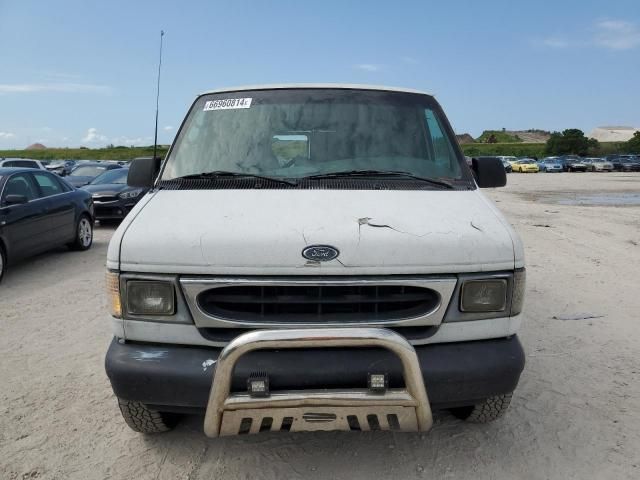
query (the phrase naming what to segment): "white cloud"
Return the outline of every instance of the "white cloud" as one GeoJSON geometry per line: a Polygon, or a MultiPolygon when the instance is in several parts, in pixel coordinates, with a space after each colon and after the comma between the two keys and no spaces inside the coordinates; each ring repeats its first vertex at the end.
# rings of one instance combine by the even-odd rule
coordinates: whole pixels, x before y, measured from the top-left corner
{"type": "Polygon", "coordinates": [[[590,48],[597,47],[612,50],[626,50],[633,49],[640,46],[640,26],[632,22],[622,20],[609,19],[596,22],[590,33],[586,31],[570,36],[549,36],[545,38],[533,40],[532,45],[555,49],[581,48],[590,47],[590,48]]]}
{"type": "Polygon", "coordinates": [[[409,56],[404,56],[400,58],[404,63],[412,65],[416,65],[420,63],[416,58],[409,56]]]}
{"type": "Polygon", "coordinates": [[[38,83],[34,84],[26,83],[20,84],[0,84],[0,94],[38,93],[43,92],[70,93],[87,93],[106,94],[112,91],[111,87],[103,85],[76,83],[38,83]]]}
{"type": "Polygon", "coordinates": [[[549,37],[542,40],[541,43],[542,45],[547,47],[560,49],[564,48],[568,48],[571,44],[567,39],[559,37],[549,37]]]}
{"type": "Polygon", "coordinates": [[[358,64],[354,65],[354,68],[370,72],[375,72],[381,70],[382,66],[383,65],[376,64],[372,64],[364,63],[362,64],[358,64]]]}
{"type": "Polygon", "coordinates": [[[151,136],[144,137],[140,137],[130,138],[125,136],[116,137],[112,138],[110,143],[115,145],[134,146],[147,146],[153,144],[153,140],[151,136]]]}
{"type": "Polygon", "coordinates": [[[11,132],[6,132],[0,131],[0,139],[10,139],[15,137],[15,134],[11,132]]]}
{"type": "Polygon", "coordinates": [[[108,137],[104,135],[99,133],[97,129],[92,127],[87,130],[85,137],[83,137],[82,142],[89,143],[96,143],[103,142],[103,143],[108,141],[108,137]]]}
{"type": "Polygon", "coordinates": [[[172,126],[166,126],[162,128],[164,129],[163,130],[168,132],[173,130],[174,127],[172,126]]]}
{"type": "Polygon", "coordinates": [[[99,132],[97,128],[92,127],[88,129],[86,134],[81,141],[86,144],[93,144],[94,146],[100,144],[104,145],[109,144],[129,146],[147,146],[153,144],[153,140],[152,136],[138,137],[118,136],[110,137],[99,132]]]}
{"type": "Polygon", "coordinates": [[[622,20],[602,20],[596,24],[596,33],[594,43],[601,47],[616,50],[626,50],[635,48],[640,46],[640,28],[634,23],[622,20]]]}

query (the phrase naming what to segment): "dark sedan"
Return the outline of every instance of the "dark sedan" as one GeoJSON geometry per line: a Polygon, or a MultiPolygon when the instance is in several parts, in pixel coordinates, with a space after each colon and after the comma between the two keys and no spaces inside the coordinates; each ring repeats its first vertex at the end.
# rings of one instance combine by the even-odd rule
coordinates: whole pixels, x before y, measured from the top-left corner
{"type": "Polygon", "coordinates": [[[92,194],[94,202],[95,216],[99,221],[119,220],[123,219],[144,195],[148,189],[129,187],[127,183],[128,168],[119,168],[121,169],[110,170],[102,174],[96,178],[90,183],[81,188],[92,194]]]}
{"type": "Polygon", "coordinates": [[[611,162],[615,171],[630,172],[636,171],[640,171],[640,157],[635,156],[631,155],[622,155],[612,159],[611,162]]]}
{"type": "Polygon", "coordinates": [[[88,184],[100,175],[109,170],[123,168],[119,165],[110,163],[90,162],[80,164],[73,169],[69,176],[66,177],[67,181],[77,188],[81,187],[88,184]]]}
{"type": "Polygon", "coordinates": [[[0,168],[0,281],[10,262],[60,246],[66,245],[75,250],[86,250],[91,247],[93,238],[93,202],[90,194],[82,190],[77,190],[56,175],[49,172],[23,168],[0,168]]]}
{"type": "Polygon", "coordinates": [[[586,172],[588,168],[586,164],[582,162],[582,158],[575,156],[567,156],[563,157],[560,157],[558,161],[563,165],[563,171],[568,172],[586,172]]]}

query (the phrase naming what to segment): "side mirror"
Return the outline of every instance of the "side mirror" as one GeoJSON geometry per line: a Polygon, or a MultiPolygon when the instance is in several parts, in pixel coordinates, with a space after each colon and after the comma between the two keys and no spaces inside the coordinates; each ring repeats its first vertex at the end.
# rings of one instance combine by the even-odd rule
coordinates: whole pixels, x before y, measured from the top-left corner
{"type": "Polygon", "coordinates": [[[152,188],[161,166],[161,158],[141,157],[133,160],[130,164],[127,180],[127,184],[132,187],[145,188],[152,188]]]}
{"type": "Polygon", "coordinates": [[[14,194],[10,194],[5,196],[4,203],[7,205],[15,205],[24,204],[28,202],[28,198],[24,195],[14,194]]]}
{"type": "Polygon", "coordinates": [[[495,157],[476,157],[472,159],[472,170],[477,183],[480,188],[491,188],[502,187],[506,185],[507,179],[504,165],[500,159],[495,157]]]}

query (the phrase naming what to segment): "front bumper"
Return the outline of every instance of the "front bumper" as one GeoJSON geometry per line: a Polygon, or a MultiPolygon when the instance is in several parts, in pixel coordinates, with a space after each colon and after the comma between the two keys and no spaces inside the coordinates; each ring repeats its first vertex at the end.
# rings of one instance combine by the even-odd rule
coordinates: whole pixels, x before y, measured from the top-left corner
{"type": "Polygon", "coordinates": [[[132,200],[130,199],[119,199],[119,200],[103,202],[94,198],[95,214],[97,220],[119,220],[124,219],[129,212],[137,203],[137,199],[132,200]]]}
{"type": "MultiPolygon", "coordinates": [[[[204,413],[209,399],[216,364],[222,348],[138,343],[122,343],[114,338],[107,352],[105,366],[115,394],[120,398],[141,402],[161,411],[204,413]]],[[[525,362],[524,352],[516,335],[507,338],[414,346],[431,407],[437,409],[476,404],[490,397],[512,392],[516,387],[525,362]]],[[[402,366],[398,357],[389,351],[379,348],[336,348],[250,351],[239,358],[231,379],[231,392],[246,392],[247,378],[256,371],[268,372],[271,391],[279,390],[367,388],[367,373],[383,372],[389,374],[389,387],[396,388],[402,386],[402,366]]]]}

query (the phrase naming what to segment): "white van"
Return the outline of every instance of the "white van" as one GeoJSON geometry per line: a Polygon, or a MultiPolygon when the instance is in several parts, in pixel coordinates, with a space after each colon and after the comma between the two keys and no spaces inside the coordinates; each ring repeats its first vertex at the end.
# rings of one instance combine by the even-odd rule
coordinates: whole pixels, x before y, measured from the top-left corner
{"type": "Polygon", "coordinates": [[[204,413],[204,432],[212,437],[272,431],[367,430],[425,431],[431,427],[433,409],[448,409],[461,418],[484,423],[505,413],[524,366],[524,353],[516,335],[521,319],[525,280],[523,247],[515,231],[479,187],[500,187],[507,182],[502,162],[494,157],[474,158],[469,169],[442,109],[432,96],[415,90],[353,85],[280,85],[223,89],[202,94],[195,99],[164,161],[138,158],[131,165],[127,180],[131,186],[152,188],[115,231],[108,250],[107,285],[114,336],[106,357],[106,369],[126,423],[137,432],[151,433],[169,430],[182,414],[204,413]]]}

